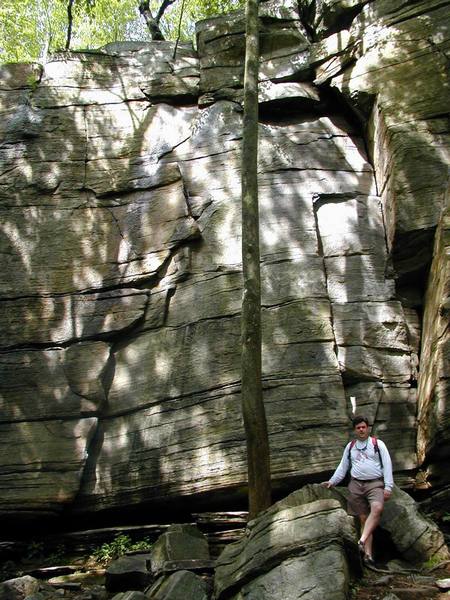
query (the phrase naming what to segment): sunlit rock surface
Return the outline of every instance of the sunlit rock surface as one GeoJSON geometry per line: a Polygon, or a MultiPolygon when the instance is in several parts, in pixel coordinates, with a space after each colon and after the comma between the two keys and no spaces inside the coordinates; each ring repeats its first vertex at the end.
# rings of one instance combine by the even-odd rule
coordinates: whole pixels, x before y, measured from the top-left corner
{"type": "MultiPolygon", "coordinates": [[[[1,232],[0,325],[0,516],[56,514],[62,510],[89,512],[165,502],[177,498],[225,504],[246,482],[245,440],[240,410],[240,308],[241,304],[240,155],[242,132],[243,15],[239,11],[197,24],[197,52],[189,45],[164,42],[111,44],[98,51],[59,54],[45,65],[6,65],[0,68],[0,226],[1,232]]],[[[431,485],[449,485],[443,466],[448,458],[448,328],[449,301],[447,185],[448,153],[448,84],[445,54],[448,43],[448,2],[341,1],[288,3],[272,1],[261,3],[260,138],[259,171],[263,339],[263,380],[275,486],[287,491],[312,478],[326,478],[337,463],[349,432],[350,396],[356,397],[358,411],[367,414],[392,452],[397,484],[410,487],[418,467],[427,467],[431,485]]]]}

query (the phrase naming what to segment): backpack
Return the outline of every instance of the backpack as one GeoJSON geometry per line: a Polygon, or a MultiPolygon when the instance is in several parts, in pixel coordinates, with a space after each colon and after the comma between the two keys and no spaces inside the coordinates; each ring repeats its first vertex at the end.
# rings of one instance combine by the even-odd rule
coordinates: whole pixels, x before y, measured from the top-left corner
{"type": "MultiPolygon", "coordinates": [[[[378,455],[381,467],[383,470],[383,464],[377,440],[377,438],[373,436],[370,436],[374,447],[375,453],[378,453],[378,455]]],[[[355,445],[357,440],[353,439],[350,444],[348,452],[349,468],[350,471],[352,465],[351,456],[351,451],[352,449],[355,445]]]]}

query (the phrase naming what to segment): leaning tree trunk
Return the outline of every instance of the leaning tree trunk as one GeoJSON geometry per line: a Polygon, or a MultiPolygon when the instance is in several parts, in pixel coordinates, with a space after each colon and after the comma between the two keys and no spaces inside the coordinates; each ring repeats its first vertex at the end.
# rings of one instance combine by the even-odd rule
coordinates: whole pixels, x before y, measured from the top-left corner
{"type": "Polygon", "coordinates": [[[247,447],[249,503],[249,515],[251,519],[271,504],[270,458],[266,418],[262,394],[261,342],[261,294],[260,271],[258,193],[257,172],[258,140],[258,74],[259,52],[258,27],[258,0],[247,0],[246,11],[246,44],[244,86],[244,114],[242,160],[242,253],[244,288],[242,306],[242,407],[247,447]]]}

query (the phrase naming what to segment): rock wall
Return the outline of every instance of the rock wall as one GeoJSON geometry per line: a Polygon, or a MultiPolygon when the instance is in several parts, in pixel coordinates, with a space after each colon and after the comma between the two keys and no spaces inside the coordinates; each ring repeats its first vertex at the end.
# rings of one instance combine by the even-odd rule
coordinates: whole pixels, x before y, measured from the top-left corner
{"type": "MultiPolygon", "coordinates": [[[[97,51],[56,54],[46,65],[3,65],[0,72],[0,184],[1,238],[0,515],[4,518],[59,514],[62,510],[83,513],[145,505],[162,506],[171,498],[225,504],[246,487],[245,441],[240,412],[239,320],[242,284],[240,248],[240,164],[244,21],[239,11],[197,25],[197,48],[165,42],[111,44],[97,51]]],[[[444,213],[448,180],[448,1],[326,0],[295,3],[272,0],[261,3],[260,136],[259,179],[260,192],[264,394],[270,432],[273,478],[276,489],[290,490],[300,482],[323,478],[336,466],[348,434],[351,395],[375,424],[375,431],[391,448],[398,485],[411,487],[417,468],[445,461],[449,453],[436,433],[448,436],[448,218],[444,213]],[[421,429],[417,445],[417,412],[421,429]]]]}

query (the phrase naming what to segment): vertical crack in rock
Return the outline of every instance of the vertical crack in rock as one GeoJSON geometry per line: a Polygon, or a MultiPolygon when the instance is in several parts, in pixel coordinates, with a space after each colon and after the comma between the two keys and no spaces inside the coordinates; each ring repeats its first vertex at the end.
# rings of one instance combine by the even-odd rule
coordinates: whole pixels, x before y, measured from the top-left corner
{"type": "MultiPolygon", "coordinates": [[[[385,210],[383,204],[383,203],[380,198],[379,205],[380,211],[381,213],[384,233],[385,247],[389,262],[392,266],[392,255],[389,246],[386,217],[385,210]]],[[[376,175],[375,170],[374,173],[376,175]]],[[[376,181],[376,176],[375,179],[376,181]]],[[[393,270],[393,265],[392,268],[393,270]]]]}
{"type": "Polygon", "coordinates": [[[163,323],[163,327],[167,324],[169,312],[171,298],[173,297],[176,291],[176,285],[168,290],[165,300],[164,308],[163,323]]]}
{"type": "Polygon", "coordinates": [[[126,262],[139,258],[136,253],[131,246],[129,241],[123,232],[119,221],[115,214],[113,209],[105,206],[105,210],[107,210],[111,216],[117,228],[121,241],[125,245],[127,249],[127,253],[126,262]],[[130,255],[134,255],[133,257],[130,255]]]}
{"type": "MultiPolygon", "coordinates": [[[[87,446],[85,463],[80,477],[77,495],[89,493],[90,489],[95,484],[96,478],[95,474],[99,455],[100,455],[103,445],[104,438],[103,429],[103,419],[108,406],[108,397],[111,384],[114,377],[115,363],[115,359],[112,346],[111,345],[109,355],[102,373],[101,382],[105,393],[103,403],[99,407],[95,429],[87,446]]],[[[72,504],[76,504],[77,498],[76,496],[72,504]]]]}
{"type": "MultiPolygon", "coordinates": [[[[318,217],[318,211],[321,205],[324,201],[321,194],[314,194],[312,198],[313,210],[318,249],[318,253],[322,258],[323,269],[325,280],[325,284],[328,292],[328,275],[323,246],[318,217]]],[[[330,306],[330,317],[334,340],[333,347],[336,357],[337,364],[339,364],[338,352],[338,346],[336,336],[334,318],[330,298],[328,294],[328,298],[330,306]]],[[[334,201],[344,201],[348,198],[338,198],[334,201]]],[[[340,371],[341,378],[343,387],[345,388],[344,382],[342,376],[342,372],[340,371]]]]}

